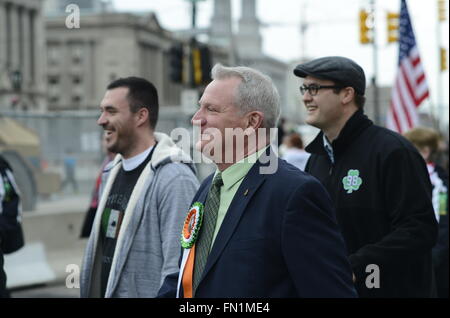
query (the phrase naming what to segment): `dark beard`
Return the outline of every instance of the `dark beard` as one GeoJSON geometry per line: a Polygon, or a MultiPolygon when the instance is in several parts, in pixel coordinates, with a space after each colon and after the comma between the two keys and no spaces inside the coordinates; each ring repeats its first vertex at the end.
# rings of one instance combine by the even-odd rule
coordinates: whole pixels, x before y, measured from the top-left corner
{"type": "Polygon", "coordinates": [[[130,130],[124,131],[123,131],[119,134],[116,129],[117,138],[116,136],[116,142],[109,147],[107,148],[110,152],[117,153],[121,154],[122,156],[127,155],[127,153],[131,151],[134,147],[134,140],[133,136],[134,136],[130,130]]]}

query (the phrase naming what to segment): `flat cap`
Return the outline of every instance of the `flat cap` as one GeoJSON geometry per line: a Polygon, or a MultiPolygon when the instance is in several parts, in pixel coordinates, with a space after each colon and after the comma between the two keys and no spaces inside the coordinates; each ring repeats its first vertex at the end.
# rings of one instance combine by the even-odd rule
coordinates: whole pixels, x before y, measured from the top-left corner
{"type": "Polygon", "coordinates": [[[299,77],[312,76],[321,79],[334,81],[349,87],[353,87],[358,95],[364,95],[366,83],[364,71],[359,65],[352,60],[341,56],[330,56],[320,58],[298,65],[294,70],[294,74],[299,77]]]}

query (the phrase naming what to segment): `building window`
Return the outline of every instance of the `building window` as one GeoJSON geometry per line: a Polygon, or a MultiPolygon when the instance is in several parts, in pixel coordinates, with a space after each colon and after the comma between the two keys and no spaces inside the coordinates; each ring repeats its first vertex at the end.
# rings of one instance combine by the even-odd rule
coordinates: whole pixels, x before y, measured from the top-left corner
{"type": "Polygon", "coordinates": [[[57,104],[59,101],[59,96],[51,96],[49,100],[50,104],[57,104]]]}
{"type": "Polygon", "coordinates": [[[72,77],[72,81],[74,85],[77,85],[81,83],[81,77],[77,75],[75,75],[72,77]]]}
{"type": "Polygon", "coordinates": [[[81,97],[77,95],[73,96],[72,97],[72,103],[77,105],[80,104],[81,100],[81,97]]]}
{"type": "Polygon", "coordinates": [[[60,52],[59,48],[53,45],[48,47],[48,54],[47,56],[49,65],[58,65],[60,52]]]}
{"type": "Polygon", "coordinates": [[[81,57],[77,56],[73,56],[73,60],[72,58],[73,64],[78,65],[81,63],[81,57]]]}
{"type": "Polygon", "coordinates": [[[73,48],[73,52],[72,59],[73,64],[78,65],[82,62],[82,48],[78,46],[77,46],[73,48]]]}
{"type": "Polygon", "coordinates": [[[59,76],[55,75],[50,76],[48,77],[48,81],[49,85],[58,85],[59,83],[59,76]]]}

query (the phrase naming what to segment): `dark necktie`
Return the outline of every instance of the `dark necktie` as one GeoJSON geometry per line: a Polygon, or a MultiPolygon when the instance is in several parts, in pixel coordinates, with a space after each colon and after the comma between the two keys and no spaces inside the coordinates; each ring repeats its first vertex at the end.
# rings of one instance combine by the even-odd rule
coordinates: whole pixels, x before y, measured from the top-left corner
{"type": "Polygon", "coordinates": [[[198,240],[196,243],[195,252],[195,258],[193,278],[193,295],[195,295],[196,290],[203,273],[209,253],[213,236],[215,229],[220,202],[220,188],[223,184],[223,182],[220,171],[214,179],[206,200],[203,220],[198,240]]]}

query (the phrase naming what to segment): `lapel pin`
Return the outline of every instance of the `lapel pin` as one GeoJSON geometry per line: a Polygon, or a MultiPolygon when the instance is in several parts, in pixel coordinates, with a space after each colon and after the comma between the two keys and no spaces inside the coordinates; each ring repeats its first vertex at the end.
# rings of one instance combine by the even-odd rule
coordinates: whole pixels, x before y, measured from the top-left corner
{"type": "Polygon", "coordinates": [[[248,194],[249,190],[247,188],[244,193],[244,197],[245,196],[248,194]]]}

